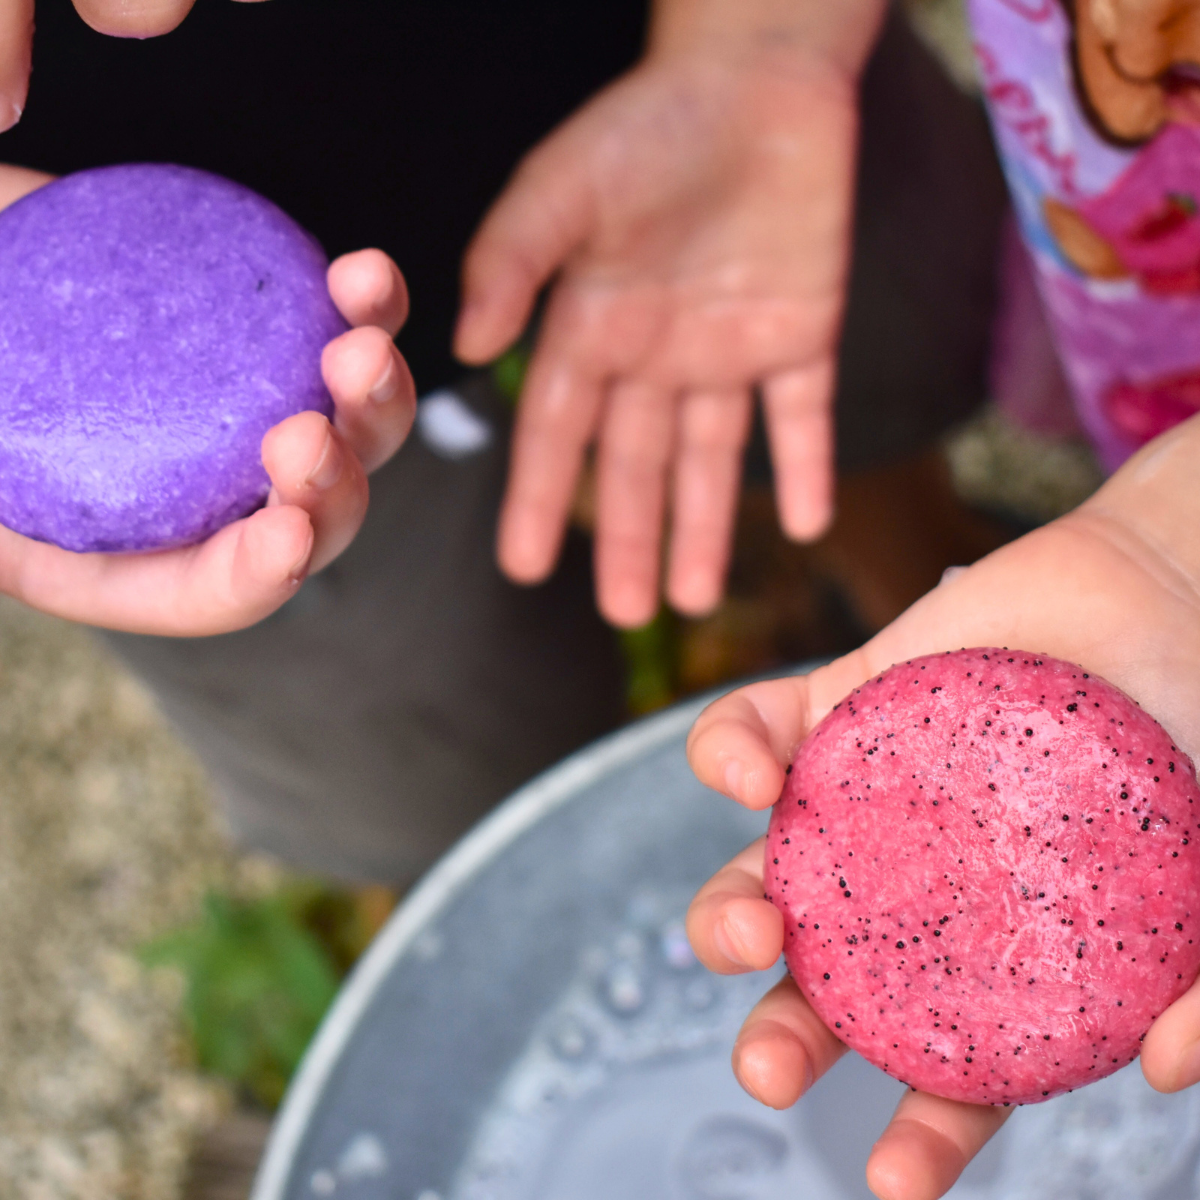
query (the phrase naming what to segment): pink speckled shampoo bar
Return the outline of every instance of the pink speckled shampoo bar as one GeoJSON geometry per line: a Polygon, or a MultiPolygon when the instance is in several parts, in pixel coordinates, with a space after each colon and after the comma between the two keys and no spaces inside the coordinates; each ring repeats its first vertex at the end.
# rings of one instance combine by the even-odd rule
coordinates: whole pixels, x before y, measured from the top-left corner
{"type": "Polygon", "coordinates": [[[86,171],[52,182],[0,214],[0,523],[28,536],[77,551],[137,551],[184,545],[201,539],[262,504],[270,486],[259,454],[267,429],[300,410],[333,411],[319,371],[322,347],[347,327],[327,294],[325,256],[313,238],[272,203],[235,183],[200,171],[171,165],[126,165],[86,171]]]}
{"type": "Polygon", "coordinates": [[[1191,985],[1200,969],[1200,794],[1192,764],[1159,725],[1118,689],[1074,665],[1025,652],[974,648],[899,663],[854,691],[820,723],[799,750],[770,824],[766,853],[766,893],[785,915],[785,957],[797,985],[836,1036],[876,1065],[912,1086],[953,1099],[998,1105],[1039,1101],[1101,1078],[1134,1059],[1150,1022],[1191,985]]]}

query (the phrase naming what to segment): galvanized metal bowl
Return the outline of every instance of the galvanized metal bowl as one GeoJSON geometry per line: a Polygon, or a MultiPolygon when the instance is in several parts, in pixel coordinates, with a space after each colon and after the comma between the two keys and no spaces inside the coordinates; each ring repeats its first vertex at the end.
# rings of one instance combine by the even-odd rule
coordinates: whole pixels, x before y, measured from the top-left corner
{"type": "MultiPolygon", "coordinates": [[[[903,1087],[850,1054],[795,1109],[779,1114],[756,1105],[734,1082],[727,1059],[737,1027],[753,1001],[778,974],[717,979],[693,961],[681,928],[687,901],[700,882],[765,828],[766,815],[748,813],[698,785],[684,761],[685,734],[705,701],[699,699],[643,721],[584,750],[519,791],[450,852],[398,910],[346,985],[311,1049],[279,1115],[252,1200],[701,1200],[855,1200],[869,1196],[862,1178],[866,1157],[903,1087]]],[[[1135,1064],[1107,1080],[1051,1103],[1020,1110],[953,1190],[963,1200],[1170,1200],[1195,1195],[1200,1132],[1200,1096],[1153,1094],[1135,1064]]]]}

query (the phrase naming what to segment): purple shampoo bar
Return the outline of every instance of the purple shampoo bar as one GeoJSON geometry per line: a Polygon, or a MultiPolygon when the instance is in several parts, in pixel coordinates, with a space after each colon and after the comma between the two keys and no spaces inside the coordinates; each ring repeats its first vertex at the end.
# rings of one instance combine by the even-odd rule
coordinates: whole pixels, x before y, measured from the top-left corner
{"type": "Polygon", "coordinates": [[[319,374],[322,346],[348,328],[327,294],[325,255],[314,239],[271,202],[224,178],[180,166],[144,164],[91,169],[55,181],[0,212],[0,523],[19,533],[75,551],[143,551],[192,544],[263,504],[270,485],[259,455],[264,432],[291,414],[310,409],[330,415],[333,406],[319,374]]]}

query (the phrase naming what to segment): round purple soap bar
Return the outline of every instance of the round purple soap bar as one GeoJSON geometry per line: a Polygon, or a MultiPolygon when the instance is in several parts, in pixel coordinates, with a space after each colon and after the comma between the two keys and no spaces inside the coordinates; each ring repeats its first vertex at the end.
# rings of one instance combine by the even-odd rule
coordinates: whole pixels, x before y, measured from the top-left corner
{"type": "Polygon", "coordinates": [[[180,166],[144,164],[89,170],[54,181],[0,214],[0,523],[30,537],[77,551],[136,551],[195,543],[262,504],[270,486],[261,461],[261,440],[267,429],[300,410],[333,411],[319,371],[322,346],[347,328],[327,293],[325,256],[315,240],[271,202],[223,178],[180,166]]]}

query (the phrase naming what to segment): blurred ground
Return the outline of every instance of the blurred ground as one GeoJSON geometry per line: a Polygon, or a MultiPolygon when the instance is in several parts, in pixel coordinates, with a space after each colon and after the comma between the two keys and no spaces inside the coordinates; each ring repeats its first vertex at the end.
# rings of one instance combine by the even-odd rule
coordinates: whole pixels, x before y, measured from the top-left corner
{"type": "Polygon", "coordinates": [[[270,1123],[258,1102],[275,1102],[339,980],[385,918],[395,898],[376,887],[352,894],[288,875],[272,862],[235,852],[220,826],[203,773],[157,712],[152,699],[89,632],[0,598],[0,1041],[0,1197],[32,1200],[244,1200],[270,1123]],[[183,972],[147,967],[151,957],[185,967],[183,972]],[[213,929],[214,896],[227,923],[213,929]],[[217,1068],[224,1079],[197,1070],[197,1063],[217,1068]],[[293,972],[281,999],[278,979],[293,972]]]}
{"type": "MultiPolygon", "coordinates": [[[[0,600],[0,975],[0,1197],[57,1200],[244,1200],[270,1122],[263,1110],[236,1103],[235,1090],[196,1072],[197,1044],[184,1036],[181,978],[145,967],[142,949],[168,931],[195,962],[205,960],[204,895],[212,889],[230,895],[282,896],[309,926],[343,930],[322,938],[336,967],[354,952],[337,899],[299,889],[268,864],[239,858],[223,839],[200,770],[158,715],[151,700],[87,632],[0,600]]],[[[1100,479],[1084,447],[1030,438],[987,410],[941,452],[840,483],[838,522],[830,536],[813,548],[792,547],[777,534],[769,494],[751,492],[743,505],[728,601],[710,618],[689,623],[665,619],[630,642],[632,664],[651,673],[631,694],[632,709],[645,711],[681,694],[776,665],[844,649],[888,620],[937,581],[946,566],[969,562],[1014,533],[1074,506],[1100,479]]],[[[392,898],[368,893],[347,902],[360,934],[382,921],[392,898]]]]}
{"type": "Polygon", "coordinates": [[[163,1200],[176,1194],[193,1133],[216,1122],[228,1104],[224,1091],[188,1069],[177,1018],[178,988],[144,970],[133,951],[142,941],[189,917],[204,889],[229,874],[232,856],[213,822],[204,781],[195,763],[164,726],[147,695],[110,660],[86,632],[0,600],[0,974],[0,1197],[163,1200]]]}

